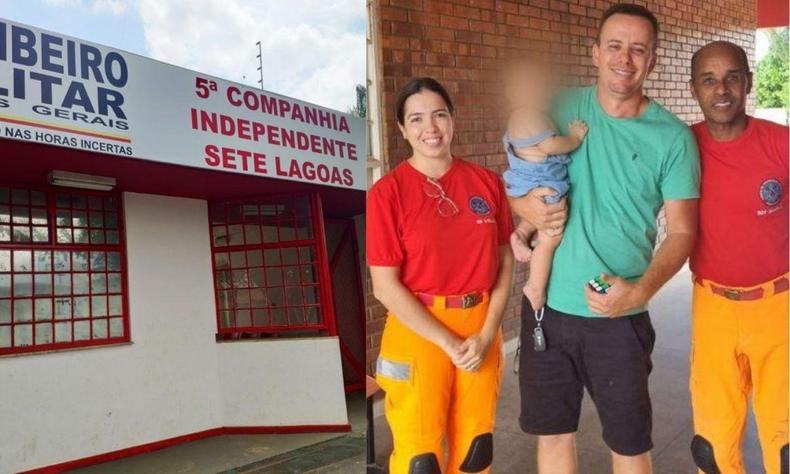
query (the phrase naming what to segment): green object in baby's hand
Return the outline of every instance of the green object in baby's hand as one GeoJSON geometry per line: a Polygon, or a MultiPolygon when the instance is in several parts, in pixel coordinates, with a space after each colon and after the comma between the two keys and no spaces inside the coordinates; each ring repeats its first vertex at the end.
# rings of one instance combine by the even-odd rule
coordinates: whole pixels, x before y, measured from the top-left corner
{"type": "Polygon", "coordinates": [[[600,294],[606,294],[611,286],[611,285],[599,277],[592,278],[588,283],[593,289],[595,291],[600,294]]]}

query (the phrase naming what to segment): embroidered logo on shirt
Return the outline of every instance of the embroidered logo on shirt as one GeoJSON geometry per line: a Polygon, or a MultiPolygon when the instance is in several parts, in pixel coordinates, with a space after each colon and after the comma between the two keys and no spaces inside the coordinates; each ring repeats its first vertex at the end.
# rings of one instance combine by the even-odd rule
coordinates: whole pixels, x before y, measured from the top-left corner
{"type": "Polygon", "coordinates": [[[759,193],[762,201],[769,206],[774,206],[781,200],[783,191],[781,183],[777,180],[772,178],[766,180],[761,184],[759,193]]]}
{"type": "Polygon", "coordinates": [[[472,196],[469,201],[469,207],[473,213],[483,216],[490,214],[491,210],[490,206],[485,200],[485,199],[479,196],[472,196]]]}

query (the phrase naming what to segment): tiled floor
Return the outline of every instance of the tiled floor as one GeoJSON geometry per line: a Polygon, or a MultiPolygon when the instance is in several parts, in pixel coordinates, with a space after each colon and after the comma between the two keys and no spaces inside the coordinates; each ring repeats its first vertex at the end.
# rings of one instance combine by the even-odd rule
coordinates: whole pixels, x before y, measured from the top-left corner
{"type": "MultiPolygon", "coordinates": [[[[688,448],[693,435],[688,387],[688,368],[691,284],[689,271],[685,268],[665,286],[650,305],[651,317],[658,337],[653,355],[654,368],[650,381],[654,423],[653,438],[655,447],[652,453],[654,472],[658,474],[691,474],[697,472],[688,448]]],[[[522,433],[517,422],[520,406],[517,378],[512,371],[512,354],[510,354],[500,396],[495,434],[495,457],[492,472],[496,474],[535,474],[535,437],[522,433]]],[[[577,441],[579,472],[597,474],[611,472],[611,463],[607,448],[601,438],[598,417],[589,397],[585,396],[577,441]]],[[[753,419],[750,419],[746,440],[744,444],[746,471],[750,474],[764,474],[753,419]]],[[[383,417],[377,417],[376,423],[377,462],[384,466],[391,447],[390,432],[383,417]]]]}

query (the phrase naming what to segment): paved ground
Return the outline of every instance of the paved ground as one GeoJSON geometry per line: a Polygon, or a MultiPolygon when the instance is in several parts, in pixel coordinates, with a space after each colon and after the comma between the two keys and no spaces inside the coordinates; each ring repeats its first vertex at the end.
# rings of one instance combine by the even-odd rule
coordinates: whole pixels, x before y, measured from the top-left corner
{"type": "Polygon", "coordinates": [[[365,432],[360,432],[344,436],[320,443],[295,450],[242,467],[228,470],[220,474],[286,474],[299,473],[322,474],[341,474],[364,473],[365,467],[365,432]]]}
{"type": "Polygon", "coordinates": [[[157,451],[71,471],[76,474],[213,474],[217,473],[232,474],[264,474],[299,473],[322,474],[349,474],[364,473],[365,459],[364,447],[366,423],[365,399],[362,391],[347,395],[348,414],[352,429],[351,433],[334,433],[271,435],[225,435],[188,443],[157,451]]]}
{"type": "MultiPolygon", "coordinates": [[[[657,337],[656,347],[653,354],[654,370],[649,381],[654,413],[653,439],[655,447],[652,453],[655,474],[689,474],[697,472],[688,449],[693,435],[688,387],[688,361],[690,341],[689,331],[691,286],[689,270],[683,270],[669,283],[651,303],[650,310],[657,337]]],[[[520,406],[517,381],[517,376],[512,373],[512,352],[508,357],[508,364],[500,396],[495,434],[495,457],[492,472],[496,474],[535,474],[535,438],[521,432],[517,422],[520,406]]],[[[601,439],[597,414],[589,398],[585,396],[577,442],[579,472],[598,474],[612,471],[608,450],[601,439]]],[[[764,474],[753,422],[751,418],[745,445],[746,469],[749,474],[764,474]]],[[[391,447],[390,433],[384,417],[376,417],[377,462],[384,466],[391,447]]]]}

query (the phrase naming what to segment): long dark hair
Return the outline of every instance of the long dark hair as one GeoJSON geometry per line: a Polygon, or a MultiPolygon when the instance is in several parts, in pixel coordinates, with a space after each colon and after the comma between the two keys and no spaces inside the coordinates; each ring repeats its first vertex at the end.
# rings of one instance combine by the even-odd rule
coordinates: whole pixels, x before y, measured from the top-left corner
{"type": "Polygon", "coordinates": [[[447,91],[438,81],[430,77],[414,77],[403,86],[398,95],[396,103],[397,119],[399,124],[404,125],[405,102],[411,96],[425,90],[431,91],[441,96],[445,102],[451,115],[454,113],[454,107],[447,91]]]}

